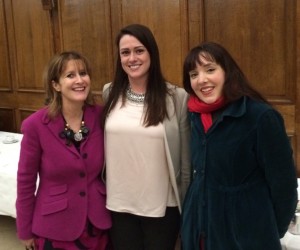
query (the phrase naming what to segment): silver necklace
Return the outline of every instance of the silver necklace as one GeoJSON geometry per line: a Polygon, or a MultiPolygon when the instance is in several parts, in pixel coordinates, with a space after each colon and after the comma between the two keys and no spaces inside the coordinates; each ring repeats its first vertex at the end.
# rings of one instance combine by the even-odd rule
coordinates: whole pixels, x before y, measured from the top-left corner
{"type": "Polygon", "coordinates": [[[136,93],[131,90],[130,86],[129,85],[126,92],[126,96],[127,100],[131,101],[131,102],[140,104],[144,103],[145,95],[146,94],[140,94],[136,93]]]}

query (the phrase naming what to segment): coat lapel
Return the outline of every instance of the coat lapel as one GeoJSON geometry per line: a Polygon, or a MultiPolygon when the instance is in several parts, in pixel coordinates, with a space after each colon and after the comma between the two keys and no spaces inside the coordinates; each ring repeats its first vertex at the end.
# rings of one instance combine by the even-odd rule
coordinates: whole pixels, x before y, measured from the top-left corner
{"type": "Polygon", "coordinates": [[[60,137],[60,133],[64,130],[65,125],[64,120],[61,114],[60,114],[56,117],[54,119],[50,119],[47,115],[47,113],[44,114],[43,121],[42,121],[48,129],[50,133],[52,133],[55,138],[57,139],[58,143],[64,144],[66,149],[78,155],[79,154],[75,147],[73,145],[69,146],[66,145],[66,141],[65,139],[60,137]]]}

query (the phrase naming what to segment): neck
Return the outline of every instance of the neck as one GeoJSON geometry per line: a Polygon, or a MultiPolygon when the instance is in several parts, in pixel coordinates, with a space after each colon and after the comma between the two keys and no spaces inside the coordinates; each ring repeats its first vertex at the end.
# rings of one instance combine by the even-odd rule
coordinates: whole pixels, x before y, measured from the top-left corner
{"type": "Polygon", "coordinates": [[[63,116],[66,118],[66,117],[73,118],[73,119],[76,118],[76,117],[81,119],[83,112],[83,105],[79,105],[75,106],[73,105],[71,106],[63,106],[62,111],[63,116]]]}
{"type": "Polygon", "coordinates": [[[81,124],[83,117],[83,111],[82,107],[78,108],[63,108],[62,113],[63,116],[67,124],[69,124],[70,127],[73,131],[78,132],[76,131],[80,130],[81,124]]]}
{"type": "Polygon", "coordinates": [[[133,92],[138,94],[142,94],[146,93],[147,85],[146,81],[143,82],[129,81],[129,85],[132,91],[133,92]]]}

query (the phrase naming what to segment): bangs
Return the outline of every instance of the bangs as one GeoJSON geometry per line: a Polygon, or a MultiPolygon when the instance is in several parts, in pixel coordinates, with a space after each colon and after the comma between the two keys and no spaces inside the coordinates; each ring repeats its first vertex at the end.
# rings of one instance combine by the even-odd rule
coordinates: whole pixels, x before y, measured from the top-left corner
{"type": "Polygon", "coordinates": [[[200,52],[198,57],[197,59],[197,63],[201,66],[205,65],[204,64],[203,59],[205,59],[207,61],[216,63],[216,61],[214,57],[209,53],[204,51],[200,52]]]}
{"type": "Polygon", "coordinates": [[[87,72],[89,74],[88,70],[85,63],[80,59],[70,59],[65,61],[62,67],[61,72],[64,72],[69,64],[70,63],[72,63],[77,70],[79,71],[83,71],[83,70],[87,72]]]}
{"type": "Polygon", "coordinates": [[[186,70],[189,71],[194,70],[197,66],[197,64],[201,66],[205,65],[204,64],[203,58],[204,59],[207,61],[213,62],[216,63],[216,61],[214,57],[208,52],[206,51],[200,50],[196,52],[198,53],[192,53],[187,57],[186,62],[186,70]]]}

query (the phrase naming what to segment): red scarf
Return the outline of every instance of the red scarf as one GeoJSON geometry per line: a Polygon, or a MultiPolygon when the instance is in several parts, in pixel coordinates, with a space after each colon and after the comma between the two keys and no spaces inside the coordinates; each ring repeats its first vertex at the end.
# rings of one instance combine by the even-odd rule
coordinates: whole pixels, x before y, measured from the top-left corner
{"type": "Polygon", "coordinates": [[[224,106],[226,102],[225,101],[223,96],[218,99],[215,103],[209,104],[205,103],[202,101],[197,97],[193,95],[189,97],[188,103],[188,107],[189,111],[193,112],[200,113],[200,118],[202,123],[204,127],[205,132],[205,134],[212,125],[212,117],[211,112],[215,111],[219,109],[224,106]]]}

